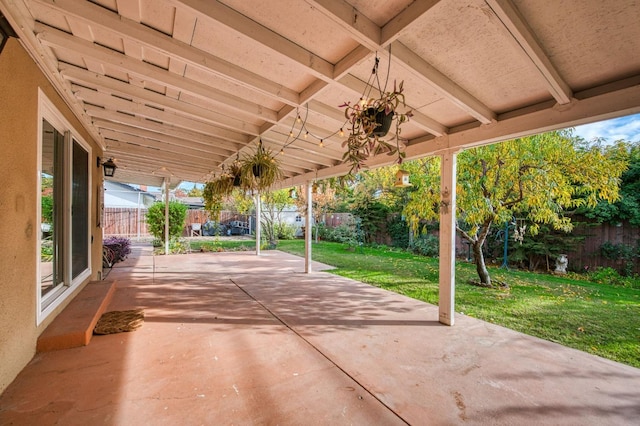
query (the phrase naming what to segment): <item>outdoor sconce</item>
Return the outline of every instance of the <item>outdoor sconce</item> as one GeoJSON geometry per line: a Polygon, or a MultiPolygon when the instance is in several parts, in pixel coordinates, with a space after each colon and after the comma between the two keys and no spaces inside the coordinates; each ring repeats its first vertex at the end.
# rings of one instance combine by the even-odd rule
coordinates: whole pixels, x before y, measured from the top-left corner
{"type": "Polygon", "coordinates": [[[398,170],[396,174],[396,179],[394,185],[396,187],[408,187],[413,185],[409,182],[409,173],[406,171],[402,170],[398,170]]]}
{"type": "Polygon", "coordinates": [[[297,194],[295,188],[291,188],[289,191],[289,197],[293,199],[297,199],[297,194]]]}
{"type": "Polygon", "coordinates": [[[104,177],[113,177],[117,168],[117,166],[113,160],[114,159],[110,158],[106,161],[102,162],[100,157],[97,157],[97,167],[103,166],[104,177]]]}

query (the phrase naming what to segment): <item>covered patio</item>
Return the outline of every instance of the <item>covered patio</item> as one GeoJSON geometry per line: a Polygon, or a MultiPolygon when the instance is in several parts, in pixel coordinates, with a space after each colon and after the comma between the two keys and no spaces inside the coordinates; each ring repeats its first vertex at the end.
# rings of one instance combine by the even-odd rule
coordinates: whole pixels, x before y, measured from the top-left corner
{"type": "MultiPolygon", "coordinates": [[[[136,246],[132,257],[114,268],[108,278],[116,281],[116,292],[107,310],[145,309],[145,323],[138,331],[94,337],[88,346],[38,354],[0,397],[0,424],[193,424],[579,424],[583,425],[636,424],[640,414],[640,370],[458,314],[456,328],[439,324],[437,307],[325,272],[304,275],[304,259],[272,250],[257,258],[253,252],[152,256],[150,247],[136,246]]],[[[325,269],[324,265],[313,264],[315,270],[325,269]]]]}

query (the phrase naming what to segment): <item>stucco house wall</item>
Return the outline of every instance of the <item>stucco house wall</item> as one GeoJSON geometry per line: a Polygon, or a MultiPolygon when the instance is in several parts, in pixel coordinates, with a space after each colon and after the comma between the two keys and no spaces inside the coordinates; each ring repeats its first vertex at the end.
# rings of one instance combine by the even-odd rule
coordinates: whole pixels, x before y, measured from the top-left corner
{"type": "Polygon", "coordinates": [[[96,227],[97,207],[97,188],[102,186],[102,171],[96,165],[96,156],[102,155],[101,149],[85,130],[17,39],[10,38],[0,55],[0,292],[0,393],[11,383],[22,369],[34,356],[38,337],[57,315],[89,281],[97,279],[101,273],[101,251],[102,242],[101,229],[96,227]],[[38,240],[40,232],[38,212],[38,155],[39,89],[71,125],[76,133],[90,145],[90,158],[95,166],[89,168],[92,200],[90,224],[92,238],[90,258],[91,275],[72,292],[66,292],[64,301],[37,326],[37,264],[39,257],[38,240]]]}

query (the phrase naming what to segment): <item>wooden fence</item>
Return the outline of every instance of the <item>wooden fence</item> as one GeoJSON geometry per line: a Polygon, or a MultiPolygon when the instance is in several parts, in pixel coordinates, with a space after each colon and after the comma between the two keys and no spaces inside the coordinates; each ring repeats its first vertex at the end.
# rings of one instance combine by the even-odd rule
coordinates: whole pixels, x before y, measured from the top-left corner
{"type": "MultiPolygon", "coordinates": [[[[130,238],[148,238],[152,237],[148,230],[146,219],[147,209],[127,208],[104,208],[103,233],[105,237],[116,236],[130,238]]],[[[191,225],[195,223],[203,224],[210,220],[209,212],[204,210],[188,210],[182,236],[190,236],[191,225]]],[[[248,222],[247,216],[228,211],[224,211],[220,213],[221,223],[237,220],[244,222],[248,222]]]]}

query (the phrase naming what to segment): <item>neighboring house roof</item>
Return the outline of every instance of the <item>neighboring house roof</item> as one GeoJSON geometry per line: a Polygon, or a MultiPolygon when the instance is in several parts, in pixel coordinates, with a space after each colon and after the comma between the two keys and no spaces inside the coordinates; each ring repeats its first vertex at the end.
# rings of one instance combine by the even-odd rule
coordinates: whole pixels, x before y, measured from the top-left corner
{"type": "Polygon", "coordinates": [[[109,181],[104,181],[104,207],[121,208],[128,208],[147,207],[153,203],[156,198],[151,194],[129,185],[121,183],[109,181]]]}
{"type": "Polygon", "coordinates": [[[189,206],[190,209],[200,209],[204,208],[204,202],[202,197],[175,197],[175,200],[180,202],[189,206]]]}

